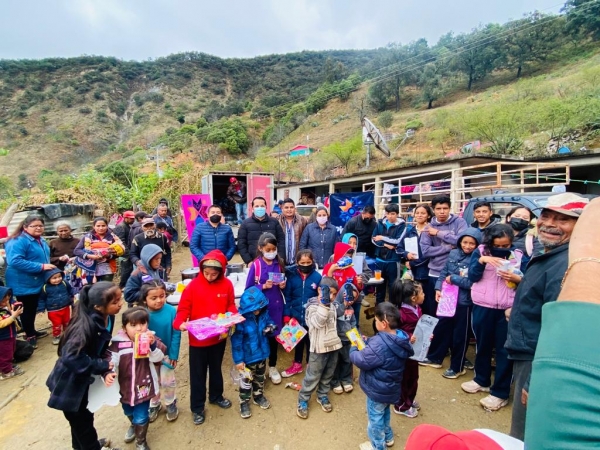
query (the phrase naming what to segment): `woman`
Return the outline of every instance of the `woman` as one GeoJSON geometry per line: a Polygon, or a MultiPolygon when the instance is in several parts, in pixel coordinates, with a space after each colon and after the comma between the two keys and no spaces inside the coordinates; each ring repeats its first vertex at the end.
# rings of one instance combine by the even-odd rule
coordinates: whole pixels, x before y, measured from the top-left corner
{"type": "MultiPolygon", "coordinates": [[[[421,235],[424,229],[430,222],[433,216],[433,212],[431,208],[428,204],[418,204],[413,211],[413,223],[407,227],[406,234],[397,247],[396,251],[403,259],[407,261],[407,267],[411,270],[414,280],[420,282],[425,292],[429,278],[429,274],[428,266],[429,258],[423,258],[420,246],[420,241],[421,235]],[[416,237],[418,253],[411,252],[406,249],[406,239],[414,241],[416,237]]],[[[433,290],[432,299],[433,305],[435,305],[435,290],[433,290]]],[[[425,301],[427,303],[427,296],[425,301]]]]}
{"type": "Polygon", "coordinates": [[[70,226],[67,222],[61,221],[56,224],[55,228],[58,235],[58,238],[51,240],[49,244],[50,250],[50,263],[55,265],[59,269],[64,271],[65,267],[69,260],[75,256],[73,252],[79,241],[72,236],[72,230],[70,226]]]}
{"type": "Polygon", "coordinates": [[[316,221],[307,225],[302,234],[300,241],[300,249],[310,249],[313,253],[315,262],[318,268],[323,268],[333,254],[335,244],[337,240],[337,233],[336,229],[329,221],[329,214],[327,209],[323,206],[318,206],[316,214],[316,221]]]}
{"type": "Polygon", "coordinates": [[[18,301],[23,304],[23,312],[21,320],[27,339],[33,348],[37,348],[37,339],[47,336],[47,332],[35,331],[35,320],[40,293],[45,281],[44,272],[57,267],[50,263],[50,248],[42,237],[44,230],[44,222],[41,217],[34,215],[29,215],[11,235],[5,245],[7,259],[6,284],[11,288],[18,301]]]}
{"type": "Polygon", "coordinates": [[[506,223],[511,226],[514,231],[514,238],[513,245],[523,252],[522,272],[524,272],[529,261],[534,255],[539,254],[543,249],[543,247],[536,238],[532,229],[531,221],[534,217],[532,212],[529,208],[522,206],[517,206],[510,210],[506,216],[506,223]]]}
{"type": "Polygon", "coordinates": [[[80,261],[85,269],[88,283],[99,281],[113,281],[114,274],[117,270],[116,259],[124,254],[124,246],[120,238],[109,229],[107,220],[103,217],[96,217],[93,222],[93,230],[83,236],[74,250],[74,254],[85,261],[80,261]]]}

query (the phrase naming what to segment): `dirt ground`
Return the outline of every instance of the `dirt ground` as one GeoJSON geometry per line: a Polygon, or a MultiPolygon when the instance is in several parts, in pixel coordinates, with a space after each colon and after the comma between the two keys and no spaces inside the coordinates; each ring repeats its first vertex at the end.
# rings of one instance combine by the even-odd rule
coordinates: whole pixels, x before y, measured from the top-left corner
{"type": "MultiPolygon", "coordinates": [[[[278,386],[267,381],[265,394],[273,404],[271,409],[263,410],[253,405],[251,419],[240,419],[237,403],[237,391],[229,375],[232,363],[229,343],[223,365],[226,397],[233,401],[234,406],[226,411],[208,404],[205,424],[198,426],[193,425],[189,408],[189,377],[187,336],[183,336],[179,364],[177,371],[177,392],[180,415],[177,421],[168,424],[163,411],[150,427],[147,440],[153,449],[275,449],[286,450],[347,449],[358,448],[359,444],[367,440],[366,427],[365,396],[358,385],[358,370],[355,371],[355,392],[339,395],[329,393],[334,410],[328,414],[322,411],[313,396],[309,404],[309,418],[305,421],[296,416],[297,391],[285,388],[286,381],[302,382],[303,373],[285,380],[278,386]]],[[[49,337],[39,341],[39,347],[30,360],[22,364],[26,374],[19,377],[0,382],[0,404],[18,392],[17,396],[0,410],[0,447],[7,449],[70,449],[70,429],[62,413],[46,406],[49,394],[44,383],[56,359],[56,348],[49,337]]],[[[478,428],[488,428],[508,433],[510,421],[510,405],[497,412],[487,413],[478,403],[485,394],[465,394],[459,384],[472,378],[472,372],[456,380],[446,380],[441,375],[443,370],[421,367],[418,396],[422,408],[418,417],[413,419],[392,414],[391,424],[396,438],[395,448],[402,448],[409,433],[417,424],[430,423],[441,425],[455,431],[478,428]]],[[[122,438],[127,427],[127,421],[119,407],[104,407],[96,413],[95,424],[100,436],[111,438],[114,445],[124,449],[134,448],[134,444],[124,444],[122,438]]],[[[189,251],[183,247],[174,255],[173,270],[174,277],[180,270],[191,266],[189,251]]],[[[281,371],[290,365],[292,356],[280,348],[278,367],[281,371]]],[[[362,328],[368,336],[372,328],[363,315],[360,320],[362,328]]],[[[40,326],[50,325],[44,315],[38,318],[40,326]]],[[[472,346],[467,357],[474,359],[472,346]]]]}

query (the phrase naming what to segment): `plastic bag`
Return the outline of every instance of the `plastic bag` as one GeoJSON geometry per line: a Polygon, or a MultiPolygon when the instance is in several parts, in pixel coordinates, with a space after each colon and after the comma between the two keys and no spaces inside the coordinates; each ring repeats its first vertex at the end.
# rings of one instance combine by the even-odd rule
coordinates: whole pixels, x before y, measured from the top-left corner
{"type": "Polygon", "coordinates": [[[202,318],[192,321],[188,322],[187,327],[188,332],[192,334],[196,339],[201,341],[217,336],[225,334],[229,331],[226,327],[218,325],[214,321],[209,318],[202,318]]]}
{"type": "Polygon", "coordinates": [[[445,280],[442,285],[441,293],[441,297],[437,309],[437,317],[454,317],[458,300],[459,291],[459,287],[456,285],[448,284],[445,280]]]}

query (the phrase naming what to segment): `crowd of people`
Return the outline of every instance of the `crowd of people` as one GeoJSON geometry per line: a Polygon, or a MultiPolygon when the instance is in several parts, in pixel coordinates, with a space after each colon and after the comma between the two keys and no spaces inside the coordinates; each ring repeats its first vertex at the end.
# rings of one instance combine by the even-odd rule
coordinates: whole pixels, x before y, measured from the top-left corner
{"type": "MultiPolygon", "coordinates": [[[[534,359],[542,326],[542,307],[558,299],[562,282],[575,263],[600,261],[592,255],[582,254],[569,265],[569,243],[575,226],[589,199],[569,193],[550,196],[533,225],[534,212],[524,207],[514,207],[502,221],[485,201],[474,205],[474,222],[470,225],[451,212],[450,198],[442,195],[414,208],[410,224],[401,218],[398,204],[386,204],[385,217],[376,221],[374,207],[367,206],[345,226],[340,239],[330,222],[327,208],[319,206],[313,223],[296,213],[294,200],[284,199],[277,220],[266,213],[267,201],[260,196],[251,200],[252,213],[240,223],[237,247],[230,227],[224,224],[221,208],[213,204],[208,210],[208,221],[198,224],[190,240],[191,252],[198,261],[199,275],[186,286],[177,309],[166,303],[166,283],[171,267],[170,235],[176,239],[167,204],[158,206],[155,216],[125,212],[122,223],[112,231],[104,218],[95,218],[92,231],[76,240],[66,224],[57,225],[58,238],[47,244],[43,238],[44,222],[38,216],[29,216],[7,242],[6,288],[1,288],[0,317],[1,380],[24,373],[12,360],[11,346],[15,338],[14,322],[19,318],[28,341],[33,347],[45,333],[34,329],[39,300],[48,313],[60,357],[46,382],[51,392],[49,406],[62,411],[71,428],[73,449],[100,449],[110,441],[98,438],[88,406],[88,388],[92,381],[111,386],[118,378],[123,411],[130,424],[124,442],[136,442],[136,449],[148,449],[147,430],[164,405],[168,421],[177,420],[176,373],[182,332],[186,332],[190,321],[220,313],[238,312],[246,318],[231,335],[233,364],[240,373],[239,415],[246,420],[252,416],[251,403],[264,410],[272,407],[264,392],[266,378],[278,385],[285,378],[305,372],[298,394],[296,415],[307,420],[312,395],[324,413],[332,412],[329,392],[340,395],[354,391],[353,365],[360,369],[359,383],[367,398],[369,446],[378,450],[395,445],[389,412],[409,418],[417,417],[421,406],[417,400],[420,365],[440,370],[449,352],[449,366],[440,375],[455,380],[474,368],[474,378],[460,385],[466,394],[488,393],[479,402],[489,412],[507,406],[513,383],[511,438],[515,444],[526,439],[526,414],[530,387],[537,384],[534,359]],[[346,333],[359,325],[360,309],[373,270],[379,270],[384,281],[376,286],[374,312],[373,337],[365,339],[364,348],[346,333]],[[295,348],[292,366],[279,371],[277,333],[294,318],[309,331],[295,348]],[[424,314],[438,318],[426,359],[412,360],[415,327],[424,314]],[[248,267],[247,285],[237,307],[232,283],[225,276],[227,265],[237,250],[248,267]],[[454,313],[437,317],[438,305],[448,287],[456,286],[454,313]],[[352,267],[352,256],[362,251],[375,259],[375,266],[352,267]],[[63,273],[75,258],[78,264],[77,283],[63,273]],[[147,359],[136,358],[138,339],[147,342],[147,359]],[[129,306],[122,316],[120,330],[112,336],[124,297],[129,306]],[[470,340],[477,342],[474,363],[465,358],[470,340]],[[119,257],[122,278],[118,286],[112,283],[119,257]],[[157,222],[165,225],[166,234],[157,230],[157,222]],[[79,291],[79,301],[73,305],[74,292],[79,291]]],[[[225,396],[222,369],[227,340],[218,337],[198,340],[189,332],[190,402],[193,423],[199,425],[206,421],[206,403],[226,409],[233,405],[225,396]]],[[[588,265],[575,265],[570,277],[581,277],[588,265]]],[[[530,432],[539,442],[546,439],[537,432],[530,432]]],[[[574,299],[582,294],[573,286],[574,299]]]]}

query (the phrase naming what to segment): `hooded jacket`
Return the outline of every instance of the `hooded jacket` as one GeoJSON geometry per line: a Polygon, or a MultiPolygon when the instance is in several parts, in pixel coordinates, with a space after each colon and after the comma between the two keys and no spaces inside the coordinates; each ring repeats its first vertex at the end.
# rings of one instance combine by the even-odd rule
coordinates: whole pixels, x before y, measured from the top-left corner
{"type": "MultiPolygon", "coordinates": [[[[343,344],[351,343],[346,333],[357,326],[357,318],[351,305],[348,309],[349,314],[346,316],[346,308],[344,302],[344,289],[342,286],[338,292],[335,299],[336,315],[337,315],[336,326],[338,335],[343,344]]],[[[352,284],[352,288],[355,294],[359,294],[359,290],[352,284]]],[[[355,301],[360,302],[361,300],[359,296],[357,296],[355,301]]]]}
{"type": "Polygon", "coordinates": [[[406,223],[402,218],[397,218],[396,222],[392,224],[385,218],[378,221],[373,233],[372,238],[379,235],[384,236],[383,240],[376,241],[372,239],[373,244],[376,246],[376,260],[382,262],[396,262],[400,261],[400,257],[396,252],[397,247],[404,237],[406,229],[406,223]],[[389,249],[385,247],[385,244],[392,245],[395,249],[389,249]]]}
{"type": "MultiPolygon", "coordinates": [[[[358,288],[362,281],[358,277],[353,267],[353,266],[342,269],[337,269],[332,273],[331,277],[337,281],[339,290],[346,283],[348,279],[352,279],[352,283],[358,288]]],[[[349,244],[341,242],[337,242],[334,247],[333,262],[327,263],[323,269],[323,275],[328,276],[331,266],[335,264],[351,250],[354,250],[349,244]]]]}
{"type": "Polygon", "coordinates": [[[142,286],[145,281],[159,280],[165,282],[166,280],[166,274],[165,270],[162,266],[155,270],[151,268],[150,263],[151,259],[163,251],[160,247],[154,244],[149,244],[144,246],[141,252],[141,261],[146,273],[143,272],[140,268],[136,268],[132,273],[128,280],[124,289],[124,295],[126,302],[130,304],[139,301],[139,292],[142,286]]]}
{"type": "Polygon", "coordinates": [[[308,327],[310,342],[310,352],[321,354],[336,351],[342,347],[342,343],[337,333],[337,313],[335,301],[331,303],[327,306],[322,304],[317,296],[310,299],[306,309],[306,323],[308,327]]]}
{"type": "Polygon", "coordinates": [[[350,359],[360,370],[359,383],[366,395],[373,401],[386,404],[396,404],[400,400],[401,392],[401,385],[406,359],[413,355],[414,353],[407,334],[401,330],[396,330],[395,334],[380,332],[367,340],[365,348],[359,352],[354,345],[350,350],[350,359]]]}
{"type": "Polygon", "coordinates": [[[430,276],[438,277],[445,264],[451,250],[456,247],[458,237],[468,226],[465,220],[455,215],[451,214],[449,218],[445,222],[441,223],[434,217],[430,223],[431,227],[435,228],[440,231],[436,236],[432,236],[427,232],[422,233],[420,241],[420,245],[424,258],[429,258],[429,270],[430,276]]]}
{"type": "Polygon", "coordinates": [[[134,238],[131,246],[130,247],[130,260],[134,266],[140,261],[143,248],[152,243],[162,249],[163,255],[161,262],[161,266],[165,268],[170,268],[172,265],[172,256],[171,247],[169,246],[167,237],[156,230],[154,237],[147,237],[143,232],[139,234],[134,238]]]}
{"type": "Polygon", "coordinates": [[[303,327],[307,327],[305,318],[306,312],[306,307],[310,299],[318,295],[318,287],[321,281],[322,276],[315,270],[313,264],[313,271],[306,276],[298,270],[296,265],[287,268],[286,273],[286,285],[284,289],[284,296],[286,300],[283,316],[294,317],[303,327]]]}
{"type": "Polygon", "coordinates": [[[509,359],[533,361],[536,350],[541,329],[542,313],[542,307],[547,303],[556,301],[561,289],[562,278],[568,267],[568,254],[569,244],[567,243],[542,254],[534,256],[530,261],[526,272],[517,289],[508,325],[508,333],[505,347],[508,351],[509,359]]]}
{"type": "Polygon", "coordinates": [[[63,272],[57,268],[45,272],[45,282],[41,292],[38,304],[38,311],[42,311],[46,310],[49,312],[59,310],[73,305],[73,296],[70,284],[65,281],[63,272]],[[57,286],[49,283],[50,278],[56,274],[61,274],[62,280],[57,286]]]}
{"type": "Polygon", "coordinates": [[[429,276],[429,258],[423,256],[423,253],[420,244],[421,238],[424,234],[419,235],[415,226],[413,225],[408,225],[404,236],[398,245],[396,251],[400,256],[402,260],[407,260],[408,253],[405,249],[405,240],[408,238],[417,238],[417,242],[419,243],[418,259],[409,261],[411,271],[415,280],[427,280],[429,276]]]}
{"type": "MultiPolygon", "coordinates": [[[[175,329],[179,330],[182,323],[188,320],[194,320],[210,316],[214,314],[224,313],[228,312],[237,313],[237,309],[235,305],[235,297],[233,285],[224,275],[227,262],[224,254],[219,250],[214,250],[206,254],[199,264],[202,267],[203,262],[209,260],[216,260],[220,262],[223,268],[215,281],[209,282],[204,276],[202,272],[187,285],[181,296],[173,326],[175,329]]],[[[200,341],[195,338],[192,334],[188,334],[190,346],[197,347],[205,347],[217,344],[221,341],[218,336],[200,341]]]]}
{"type": "Polygon", "coordinates": [[[149,358],[134,358],[134,343],[129,337],[123,328],[113,338],[109,348],[111,355],[110,359],[114,364],[114,369],[117,373],[118,377],[121,399],[121,403],[133,406],[150,400],[159,393],[159,378],[156,363],[160,363],[164,357],[164,353],[166,349],[165,345],[157,338],[150,348],[149,358]]]}
{"type": "Polygon", "coordinates": [[[202,259],[207,252],[216,249],[221,250],[225,255],[228,261],[232,259],[236,251],[236,246],[232,228],[228,225],[219,223],[215,228],[209,221],[199,223],[195,226],[190,243],[190,251],[198,261],[202,259]]]}
{"type": "Polygon", "coordinates": [[[274,218],[266,216],[261,221],[253,215],[243,221],[238,230],[238,250],[245,264],[249,264],[257,257],[258,241],[261,235],[266,232],[270,232],[276,237],[278,256],[285,260],[285,235],[278,221],[274,218]]]}
{"type": "Polygon", "coordinates": [[[318,267],[323,268],[328,261],[330,256],[334,253],[334,247],[337,240],[337,232],[335,227],[328,221],[323,229],[317,222],[309,223],[304,230],[300,240],[300,249],[310,249],[313,253],[314,260],[318,267]]]}
{"type": "Polygon", "coordinates": [[[459,292],[458,305],[463,306],[468,306],[472,305],[471,294],[471,289],[473,282],[469,279],[468,274],[469,269],[473,252],[466,254],[459,245],[464,237],[472,237],[478,246],[482,238],[481,232],[477,228],[469,227],[458,236],[457,243],[457,248],[452,250],[449,255],[444,268],[441,273],[435,285],[435,290],[441,291],[443,283],[448,275],[451,279],[451,284],[459,286],[459,292]]]}
{"type": "Polygon", "coordinates": [[[346,224],[342,232],[342,236],[348,233],[356,234],[358,243],[357,251],[366,253],[367,257],[374,258],[375,256],[375,246],[371,240],[373,233],[373,231],[377,225],[376,219],[371,219],[369,223],[365,223],[360,214],[351,218],[346,224]]]}
{"type": "Polygon", "coordinates": [[[49,263],[50,254],[50,250],[44,239],[37,239],[23,231],[18,237],[8,240],[5,244],[7,266],[5,273],[5,280],[7,285],[11,287],[15,296],[40,294],[39,293],[44,283],[43,264],[49,263]]]}
{"type": "Polygon", "coordinates": [[[241,298],[238,312],[244,316],[246,320],[240,323],[235,325],[235,331],[231,337],[232,351],[233,360],[236,365],[241,363],[250,364],[262,361],[268,357],[270,353],[269,341],[268,336],[273,336],[277,334],[276,325],[269,315],[267,308],[268,304],[268,300],[261,290],[254,286],[246,289],[241,298]],[[263,330],[268,326],[276,327],[269,335],[264,334],[263,330]],[[254,311],[261,311],[257,316],[254,311]]]}
{"type": "MultiPolygon", "coordinates": [[[[0,308],[0,341],[12,339],[16,339],[17,331],[16,323],[14,318],[13,318],[9,308],[0,308]]],[[[12,290],[9,288],[0,285],[0,301],[2,301],[6,295],[10,295],[12,298],[12,290]]],[[[10,298],[9,300],[9,306],[10,304],[10,298]]]]}

